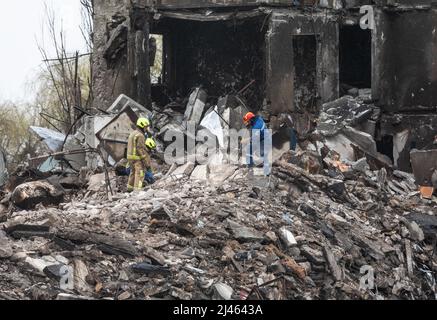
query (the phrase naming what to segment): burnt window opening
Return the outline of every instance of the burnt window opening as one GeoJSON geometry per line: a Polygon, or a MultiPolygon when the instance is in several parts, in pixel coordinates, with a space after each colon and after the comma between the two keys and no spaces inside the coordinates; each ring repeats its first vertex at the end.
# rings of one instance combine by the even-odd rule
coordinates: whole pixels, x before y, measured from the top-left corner
{"type": "Polygon", "coordinates": [[[352,88],[364,89],[372,87],[372,36],[370,30],[364,30],[358,25],[354,26],[345,26],[341,27],[340,32],[340,82],[341,88],[345,91],[352,88]]]}
{"type": "Polygon", "coordinates": [[[158,85],[162,84],[163,80],[163,69],[164,65],[163,56],[163,44],[164,42],[163,35],[159,34],[151,34],[149,39],[150,61],[151,71],[150,69],[151,81],[152,85],[158,85]]]}
{"type": "Polygon", "coordinates": [[[379,141],[375,141],[377,142],[377,151],[384,155],[388,156],[393,162],[394,160],[394,137],[391,135],[383,135],[379,141]]]}
{"type": "Polygon", "coordinates": [[[294,92],[295,100],[294,102],[296,110],[301,112],[305,111],[316,112],[317,110],[317,39],[316,35],[298,35],[293,37],[294,77],[294,92]]]}
{"type": "Polygon", "coordinates": [[[154,25],[154,33],[164,33],[163,77],[161,90],[166,94],[161,94],[155,89],[154,94],[161,104],[177,98],[185,98],[194,87],[201,87],[206,90],[212,103],[217,103],[217,98],[230,94],[235,94],[254,80],[256,81],[243,93],[249,108],[256,110],[262,107],[265,96],[265,44],[266,28],[263,23],[265,16],[261,17],[226,21],[212,21],[204,22],[180,19],[164,18],[154,25]],[[163,96],[167,97],[167,101],[162,101],[163,96]]]}

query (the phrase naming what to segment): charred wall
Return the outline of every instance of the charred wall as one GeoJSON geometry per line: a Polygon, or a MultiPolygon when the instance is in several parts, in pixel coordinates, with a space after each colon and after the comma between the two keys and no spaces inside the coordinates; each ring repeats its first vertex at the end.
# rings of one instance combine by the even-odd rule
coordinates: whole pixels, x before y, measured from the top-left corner
{"type": "Polygon", "coordinates": [[[153,32],[163,32],[166,44],[166,84],[172,96],[178,95],[186,96],[193,87],[202,86],[211,98],[237,92],[253,80],[257,81],[246,94],[251,107],[255,109],[261,107],[265,89],[265,67],[265,31],[263,27],[264,15],[263,17],[236,21],[204,22],[173,19],[163,19],[153,32]]]}
{"type": "Polygon", "coordinates": [[[103,109],[107,109],[121,93],[129,95],[131,92],[132,83],[129,71],[127,67],[127,44],[128,20],[127,1],[113,0],[94,0],[94,42],[93,65],[93,78],[94,106],[103,109]],[[113,42],[110,42],[111,38],[113,42]]]}
{"type": "MultiPolygon", "coordinates": [[[[338,78],[338,26],[337,17],[328,13],[302,14],[290,11],[273,11],[270,28],[267,37],[268,46],[267,61],[267,78],[268,88],[267,93],[270,105],[270,113],[275,114],[287,112],[303,111],[301,106],[295,104],[296,88],[302,88],[301,84],[295,83],[297,79],[296,75],[299,71],[299,66],[295,66],[300,60],[294,48],[299,36],[314,36],[316,43],[316,77],[315,81],[316,87],[316,92],[310,88],[307,92],[314,97],[314,105],[318,105],[323,102],[327,102],[337,98],[339,93],[338,78]]],[[[313,54],[311,46],[309,50],[304,56],[313,54]]],[[[303,78],[303,82],[308,81],[303,78]]]]}
{"type": "Polygon", "coordinates": [[[375,80],[377,84],[374,88],[374,96],[378,98],[380,106],[387,112],[413,112],[418,110],[427,111],[435,110],[437,106],[437,37],[436,33],[437,23],[437,9],[399,11],[386,9],[377,11],[377,31],[376,44],[378,52],[378,71],[375,80]]]}

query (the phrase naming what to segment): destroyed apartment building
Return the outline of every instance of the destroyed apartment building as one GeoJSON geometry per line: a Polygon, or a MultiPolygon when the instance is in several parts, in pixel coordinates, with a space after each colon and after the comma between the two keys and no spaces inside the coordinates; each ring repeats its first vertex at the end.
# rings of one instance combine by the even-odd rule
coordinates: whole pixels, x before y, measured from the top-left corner
{"type": "MultiPolygon", "coordinates": [[[[326,0],[321,1],[143,1],[127,4],[120,1],[95,1],[95,18],[96,29],[95,78],[96,105],[102,108],[109,106],[121,94],[126,94],[146,107],[153,102],[158,108],[177,107],[193,88],[200,87],[206,92],[202,100],[216,106],[220,97],[241,96],[250,111],[261,111],[270,122],[270,127],[276,130],[281,124],[277,117],[283,113],[291,113],[294,117],[299,135],[303,137],[314,128],[314,120],[318,118],[323,105],[345,96],[364,96],[363,104],[377,113],[360,112],[360,129],[375,138],[378,152],[385,154],[398,169],[411,172],[410,151],[414,149],[422,150],[432,147],[437,125],[437,67],[436,2],[431,0],[405,1],[326,0]],[[374,22],[366,30],[360,26],[360,6],[372,5],[374,22]],[[159,74],[150,75],[150,65],[160,65],[159,74]],[[162,55],[154,55],[159,41],[162,55]],[[144,41],[152,37],[155,41],[144,41]]],[[[337,104],[349,111],[352,100],[344,99],[337,104]]],[[[232,99],[224,99],[221,103],[235,104],[232,99]]]]}
{"type": "Polygon", "coordinates": [[[214,0],[138,0],[134,1],[94,0],[93,109],[83,111],[69,133],[59,133],[48,128],[30,127],[31,132],[40,138],[39,155],[13,172],[6,172],[7,160],[0,151],[0,299],[115,300],[190,300],[437,299],[437,50],[437,1],[425,0],[318,0],[214,0]],[[223,142],[231,129],[242,129],[242,116],[249,111],[262,115],[273,132],[273,163],[270,177],[263,170],[226,162],[227,147],[223,142]],[[158,148],[151,153],[157,182],[140,191],[127,194],[127,178],[121,165],[126,156],[127,140],[139,116],[150,118],[158,148]],[[205,165],[188,158],[184,165],[165,163],[162,153],[169,143],[162,138],[168,130],[182,131],[188,138],[187,122],[208,130],[219,141],[220,153],[205,165]],[[297,149],[291,150],[290,131],[285,115],[291,115],[298,136],[297,149]],[[363,284],[363,273],[375,277],[363,284]],[[361,20],[368,12],[368,26],[364,27],[361,20]]]}

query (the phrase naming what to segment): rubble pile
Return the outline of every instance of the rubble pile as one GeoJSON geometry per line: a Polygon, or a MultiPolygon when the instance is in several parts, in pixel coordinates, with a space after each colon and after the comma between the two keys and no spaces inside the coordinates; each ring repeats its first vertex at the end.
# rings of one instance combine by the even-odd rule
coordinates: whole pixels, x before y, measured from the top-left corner
{"type": "MultiPolygon", "coordinates": [[[[245,168],[188,164],[178,168],[173,168],[155,184],[138,193],[118,193],[107,199],[102,176],[100,186],[79,193],[69,201],[46,207],[40,204],[34,209],[25,211],[11,210],[0,226],[0,298],[7,299],[217,299],[436,299],[435,271],[437,266],[435,248],[437,229],[436,202],[421,199],[413,187],[410,175],[383,169],[371,171],[365,166],[333,176],[326,164],[316,175],[286,160],[293,156],[288,154],[274,164],[272,177],[264,177],[257,167],[251,172],[245,168]]],[[[117,191],[116,180],[124,178],[110,176],[117,191]]]]}

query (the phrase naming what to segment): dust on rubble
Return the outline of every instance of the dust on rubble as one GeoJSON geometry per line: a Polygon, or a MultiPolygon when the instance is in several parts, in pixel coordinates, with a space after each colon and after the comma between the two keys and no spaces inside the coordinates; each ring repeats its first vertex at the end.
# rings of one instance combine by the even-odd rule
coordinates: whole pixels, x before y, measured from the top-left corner
{"type": "Polygon", "coordinates": [[[361,167],[345,172],[337,169],[336,175],[312,174],[307,170],[287,161],[288,154],[274,164],[273,175],[269,178],[252,173],[253,179],[247,179],[249,169],[237,168],[224,182],[217,184],[213,179],[198,181],[194,166],[181,170],[177,178],[170,172],[144,191],[132,194],[122,193],[126,178],[110,175],[115,194],[109,202],[104,188],[95,188],[104,177],[94,177],[93,187],[76,190],[68,194],[60,204],[39,204],[27,211],[9,210],[7,201],[3,200],[0,209],[1,224],[0,239],[0,299],[57,299],[61,300],[104,299],[236,299],[434,299],[436,287],[434,274],[437,264],[434,249],[437,223],[435,202],[422,200],[407,174],[387,175],[384,169],[373,171],[361,167]]]}

